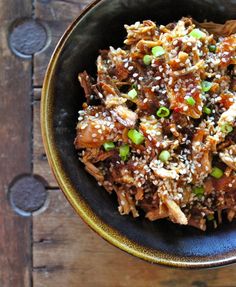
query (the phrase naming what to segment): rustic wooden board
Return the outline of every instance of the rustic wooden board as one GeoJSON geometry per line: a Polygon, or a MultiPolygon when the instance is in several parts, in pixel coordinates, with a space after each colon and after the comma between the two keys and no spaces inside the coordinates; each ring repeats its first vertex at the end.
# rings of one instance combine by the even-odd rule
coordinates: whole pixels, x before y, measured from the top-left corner
{"type": "MultiPolygon", "coordinates": [[[[58,186],[54,177],[51,170],[50,170],[49,166],[44,149],[42,139],[40,125],[40,101],[35,101],[34,104],[34,118],[33,122],[34,128],[34,134],[33,155],[33,170],[34,174],[41,176],[47,182],[47,186],[51,187],[56,187],[58,186]]],[[[35,99],[39,99],[41,94],[41,89],[36,89],[34,92],[34,97],[35,99]]]]}
{"type": "Polygon", "coordinates": [[[38,87],[42,86],[44,76],[49,60],[54,49],[58,41],[63,34],[66,29],[70,24],[80,13],[86,6],[92,2],[91,0],[77,0],[71,1],[67,0],[61,1],[53,0],[55,1],[37,1],[35,4],[35,14],[36,18],[40,20],[48,28],[49,34],[49,44],[45,50],[41,53],[35,54],[34,59],[34,86],[38,87]]]}
{"type": "MultiPolygon", "coordinates": [[[[144,287],[183,287],[187,286],[194,287],[235,287],[236,274],[234,274],[235,266],[220,269],[196,271],[176,270],[149,264],[133,257],[113,247],[88,228],[75,213],[59,190],[49,190],[49,200],[45,210],[34,215],[33,220],[33,287],[59,287],[63,286],[74,287],[95,287],[126,287],[131,286],[144,287]]],[[[35,15],[47,26],[50,33],[50,43],[44,51],[34,56],[34,87],[41,87],[45,71],[52,52],[57,42],[70,22],[77,16],[82,8],[91,1],[86,0],[60,1],[37,1],[35,7],[35,15]]],[[[56,183],[45,159],[40,132],[39,113],[39,102],[34,102],[34,172],[46,179],[50,187],[55,187],[56,183]]],[[[40,89],[35,89],[34,98],[40,100],[40,89]]]]}
{"type": "Polygon", "coordinates": [[[34,56],[34,85],[38,87],[42,86],[43,81],[45,72],[50,58],[53,51],[58,41],[63,34],[66,29],[69,25],[79,14],[82,9],[82,5],[87,1],[75,0],[73,1],[47,1],[46,5],[43,1],[37,1],[35,5],[35,16],[48,28],[49,34],[49,44],[46,49],[44,49],[43,53],[39,53],[34,56]]]}
{"type": "Polygon", "coordinates": [[[30,236],[31,218],[24,218],[15,214],[9,204],[6,196],[9,185],[14,178],[23,173],[31,173],[31,108],[30,104],[31,78],[31,60],[23,60],[13,55],[8,45],[9,28],[15,20],[24,17],[31,17],[32,9],[32,4],[30,0],[18,1],[18,6],[14,0],[4,0],[0,2],[0,17],[1,21],[0,30],[0,48],[1,58],[0,81],[0,159],[0,172],[1,176],[0,185],[0,287],[26,287],[30,286],[31,278],[30,272],[31,268],[31,240],[30,236]]]}
{"type": "Polygon", "coordinates": [[[236,279],[235,266],[212,270],[191,271],[171,269],[149,264],[125,253],[107,243],[91,230],[75,213],[57,186],[56,182],[48,165],[43,147],[40,128],[40,110],[41,88],[45,71],[52,52],[57,42],[69,24],[91,0],[21,0],[17,1],[9,0],[1,0],[0,5],[0,50],[1,54],[0,87],[0,122],[5,124],[0,126],[0,243],[0,287],[86,287],[127,287],[131,286],[144,287],[234,287],[236,279]],[[22,217],[14,213],[6,197],[9,185],[16,176],[31,172],[41,176],[47,183],[48,191],[48,199],[43,208],[31,217],[22,217]],[[42,51],[34,54],[33,59],[24,59],[16,57],[10,50],[8,46],[8,34],[13,22],[24,17],[39,19],[48,32],[48,44],[42,51]],[[32,89],[34,85],[34,92],[32,98],[32,89]]]}
{"type": "Polygon", "coordinates": [[[64,286],[75,287],[126,287],[130,286],[143,287],[183,287],[187,286],[192,287],[234,287],[236,278],[235,266],[211,270],[179,270],[161,267],[144,262],[125,253],[119,250],[107,243],[85,225],[68,204],[60,190],[49,191],[49,204],[47,210],[33,217],[33,261],[34,263],[33,276],[34,287],[60,287],[64,286]]]}

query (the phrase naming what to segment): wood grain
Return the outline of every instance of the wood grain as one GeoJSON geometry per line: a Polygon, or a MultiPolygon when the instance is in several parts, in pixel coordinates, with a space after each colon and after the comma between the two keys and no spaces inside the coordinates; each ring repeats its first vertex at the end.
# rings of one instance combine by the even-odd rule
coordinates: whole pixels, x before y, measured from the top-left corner
{"type": "MultiPolygon", "coordinates": [[[[48,187],[52,188],[58,186],[50,168],[47,160],[43,145],[41,133],[40,120],[40,102],[35,100],[34,105],[34,109],[33,124],[34,128],[33,147],[33,170],[34,174],[39,175],[47,182],[48,187]]],[[[41,89],[36,89],[34,92],[34,97],[35,99],[39,99],[41,94],[41,89]]]]}
{"type": "Polygon", "coordinates": [[[79,14],[82,9],[82,5],[86,4],[86,1],[76,0],[72,1],[50,1],[46,4],[43,2],[37,1],[35,5],[35,15],[37,19],[38,19],[48,27],[49,33],[49,37],[50,45],[42,52],[44,53],[39,53],[34,56],[34,85],[38,87],[42,86],[43,81],[45,72],[50,58],[53,51],[56,45],[60,38],[63,34],[66,29],[70,24],[79,14]]]}
{"type": "Polygon", "coordinates": [[[43,287],[47,286],[54,287],[61,287],[65,286],[74,287],[127,287],[131,286],[142,287],[183,287],[187,286],[194,287],[234,287],[236,278],[235,266],[211,270],[179,270],[161,267],[147,263],[131,256],[115,248],[100,238],[99,236],[89,229],[75,213],[65,199],[61,191],[49,191],[49,206],[45,212],[38,215],[33,218],[33,246],[34,262],[33,277],[34,287],[43,287]]]}
{"type": "Polygon", "coordinates": [[[24,218],[16,214],[9,205],[6,194],[10,183],[12,179],[20,174],[31,172],[31,107],[30,103],[31,95],[31,60],[23,60],[13,55],[8,46],[8,38],[9,28],[15,20],[24,17],[30,17],[32,12],[32,4],[30,0],[18,1],[16,6],[16,0],[2,0],[0,3],[0,17],[1,21],[0,30],[0,52],[1,56],[0,83],[0,159],[0,171],[1,175],[0,186],[0,287],[28,287],[31,283],[30,275],[31,265],[31,240],[30,236],[31,222],[31,218],[24,218]]]}
{"type": "MultiPolygon", "coordinates": [[[[131,286],[144,287],[234,287],[236,278],[235,266],[212,270],[191,271],[171,269],[149,264],[120,251],[103,240],[88,227],[75,213],[64,197],[60,190],[50,190],[48,204],[43,211],[33,216],[33,287],[95,287],[127,287],[131,286]]],[[[42,87],[44,74],[50,57],[57,42],[69,24],[90,1],[86,0],[67,0],[61,1],[54,0],[50,1],[35,1],[35,16],[45,24],[50,32],[50,43],[46,49],[34,56],[34,87],[42,87]]],[[[41,138],[39,116],[40,109],[39,104],[41,89],[35,89],[34,96],[35,101],[34,106],[34,172],[46,179],[49,187],[56,187],[57,185],[46,160],[41,138]]]]}

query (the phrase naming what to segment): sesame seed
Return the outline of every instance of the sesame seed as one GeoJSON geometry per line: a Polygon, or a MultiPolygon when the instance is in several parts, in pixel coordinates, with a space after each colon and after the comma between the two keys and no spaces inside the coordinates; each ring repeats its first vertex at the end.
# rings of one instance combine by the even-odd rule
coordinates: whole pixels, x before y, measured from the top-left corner
{"type": "Polygon", "coordinates": [[[128,68],[129,64],[127,61],[124,65],[125,68],[128,68]]]}

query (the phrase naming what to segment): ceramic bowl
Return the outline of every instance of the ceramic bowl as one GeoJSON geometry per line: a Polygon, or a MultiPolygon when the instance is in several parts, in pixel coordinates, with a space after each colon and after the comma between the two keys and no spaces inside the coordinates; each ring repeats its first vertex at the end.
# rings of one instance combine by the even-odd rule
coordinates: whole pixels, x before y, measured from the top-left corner
{"type": "Polygon", "coordinates": [[[202,268],[220,266],[236,262],[236,222],[231,223],[226,222],[216,230],[210,230],[203,232],[193,228],[176,225],[166,220],[162,220],[155,222],[150,222],[144,218],[134,219],[130,216],[121,216],[118,211],[116,198],[110,195],[102,188],[98,186],[96,182],[84,169],[78,158],[77,152],[74,148],[73,142],[76,135],[75,130],[79,110],[84,99],[83,92],[77,79],[78,73],[86,70],[91,74],[96,75],[96,60],[99,50],[112,46],[117,47],[121,46],[125,36],[124,24],[131,24],[139,20],[150,19],[160,24],[165,24],[179,19],[183,16],[191,16],[199,21],[208,20],[222,23],[226,20],[235,18],[236,5],[234,0],[178,0],[97,0],[83,11],[67,30],[56,47],[48,67],[44,82],[42,99],[41,120],[43,139],[49,163],[62,190],[69,201],[76,211],[87,224],[101,236],[112,244],[133,255],[148,261],[175,267],[202,268]]]}

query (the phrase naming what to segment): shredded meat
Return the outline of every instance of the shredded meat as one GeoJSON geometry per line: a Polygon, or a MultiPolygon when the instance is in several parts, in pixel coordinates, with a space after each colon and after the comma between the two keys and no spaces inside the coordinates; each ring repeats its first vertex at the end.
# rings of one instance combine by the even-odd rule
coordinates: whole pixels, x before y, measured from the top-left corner
{"type": "Polygon", "coordinates": [[[231,169],[236,170],[236,145],[232,145],[230,146],[223,151],[219,153],[219,156],[222,161],[231,168],[231,169]]]}
{"type": "Polygon", "coordinates": [[[152,221],[164,218],[181,225],[189,225],[205,231],[208,225],[215,227],[224,222],[224,212],[230,221],[236,217],[236,69],[236,20],[228,21],[223,25],[210,22],[198,23],[190,18],[183,18],[176,22],[165,25],[159,25],[149,20],[125,26],[127,34],[123,47],[101,50],[97,60],[97,76],[96,81],[85,72],[79,74],[79,81],[84,90],[86,101],[79,112],[75,148],[80,151],[80,158],[88,172],[110,193],[116,193],[120,214],[138,217],[141,210],[145,213],[145,217],[152,221]]]}
{"type": "Polygon", "coordinates": [[[118,106],[113,110],[111,112],[112,116],[119,122],[124,126],[127,127],[134,127],[136,122],[138,118],[137,114],[130,110],[125,106],[118,106]]]}
{"type": "Polygon", "coordinates": [[[84,90],[85,96],[87,99],[90,98],[90,97],[92,93],[92,86],[89,75],[88,75],[86,71],[83,71],[85,72],[79,74],[78,78],[79,78],[80,83],[84,90]]]}

